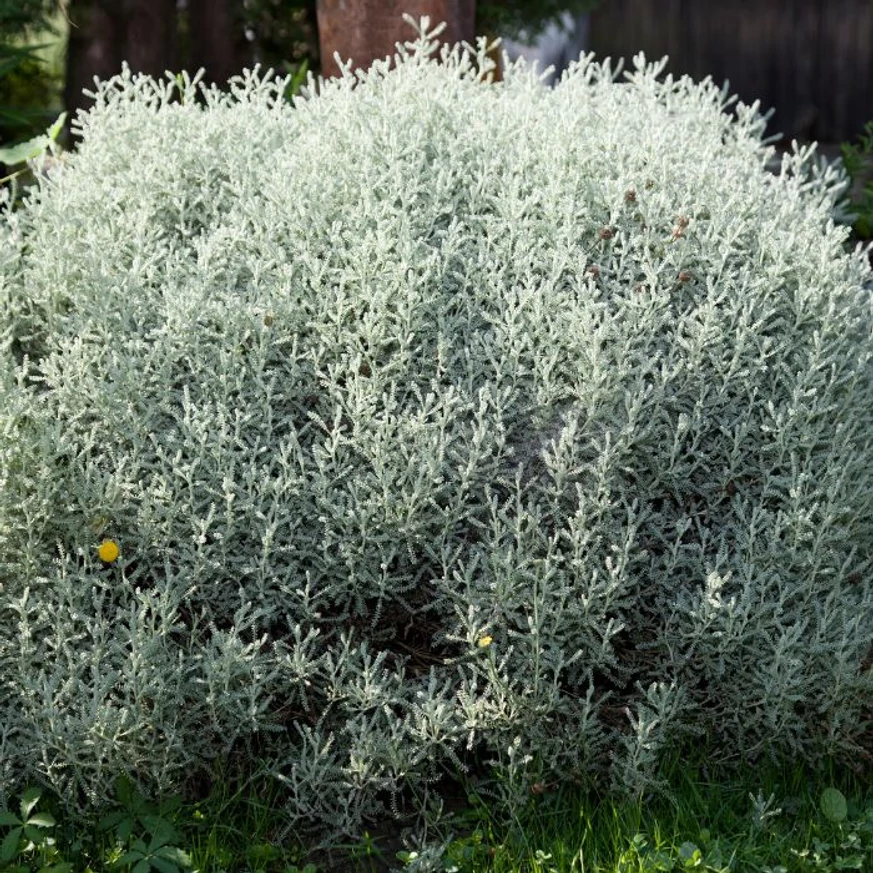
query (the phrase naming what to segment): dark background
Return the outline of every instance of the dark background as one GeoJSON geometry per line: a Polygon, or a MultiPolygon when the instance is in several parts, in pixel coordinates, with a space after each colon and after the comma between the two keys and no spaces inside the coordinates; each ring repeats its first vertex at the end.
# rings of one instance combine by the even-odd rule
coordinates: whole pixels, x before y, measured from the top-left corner
{"type": "MultiPolygon", "coordinates": [[[[763,110],[774,108],[768,133],[833,144],[856,138],[873,115],[873,1],[864,0],[478,0],[406,0],[423,8],[467,10],[476,32],[534,42],[539,33],[558,22],[564,27],[563,48],[556,56],[559,67],[584,48],[601,56],[629,58],[643,50],[650,60],[670,55],[669,72],[730,82],[730,90],[747,103],[759,99],[763,110]]],[[[387,0],[57,0],[0,0],[0,143],[7,144],[41,131],[57,117],[61,101],[69,111],[88,103],[81,90],[92,87],[94,76],[110,77],[127,61],[134,70],[160,75],[167,71],[206,69],[208,79],[219,81],[256,62],[292,73],[304,62],[317,74],[322,68],[318,7],[335,7],[332,25],[341,50],[344,25],[367,6],[383,10],[387,0]],[[63,37],[68,33],[65,69],[53,74],[25,51],[33,44],[63,37]]],[[[408,28],[403,24],[400,38],[408,38],[408,28]]]]}

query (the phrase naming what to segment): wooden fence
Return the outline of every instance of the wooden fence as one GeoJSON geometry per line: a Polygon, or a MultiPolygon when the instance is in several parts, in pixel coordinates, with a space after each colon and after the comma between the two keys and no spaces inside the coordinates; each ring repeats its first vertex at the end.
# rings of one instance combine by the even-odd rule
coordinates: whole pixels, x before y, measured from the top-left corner
{"type": "Polygon", "coordinates": [[[626,65],[638,50],[652,60],[670,55],[669,72],[700,78],[710,75],[719,85],[729,79],[731,91],[748,103],[760,99],[763,109],[774,108],[767,134],[783,133],[784,137],[832,142],[853,139],[873,116],[873,2],[869,0],[604,0],[590,16],[589,47],[599,57],[626,58],[626,65]]]}

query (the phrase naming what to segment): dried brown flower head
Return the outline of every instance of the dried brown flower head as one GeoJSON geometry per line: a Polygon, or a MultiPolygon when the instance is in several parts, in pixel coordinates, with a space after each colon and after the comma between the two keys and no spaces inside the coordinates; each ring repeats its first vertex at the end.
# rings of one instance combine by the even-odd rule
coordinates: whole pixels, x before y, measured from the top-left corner
{"type": "Polygon", "coordinates": [[[682,215],[677,218],[677,223],[672,232],[672,238],[675,240],[684,237],[685,231],[689,224],[689,220],[687,216],[682,215]]]}

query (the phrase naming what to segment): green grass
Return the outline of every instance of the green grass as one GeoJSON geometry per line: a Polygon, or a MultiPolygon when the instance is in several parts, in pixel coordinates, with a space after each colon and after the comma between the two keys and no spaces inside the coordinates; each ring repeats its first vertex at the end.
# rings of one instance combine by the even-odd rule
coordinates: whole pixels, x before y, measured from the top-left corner
{"type": "Polygon", "coordinates": [[[662,795],[617,803],[559,790],[539,797],[525,818],[511,828],[502,827],[490,835],[496,849],[491,866],[468,867],[474,870],[513,871],[607,871],[714,870],[812,870],[873,869],[873,795],[855,780],[839,780],[851,798],[850,811],[842,822],[829,820],[820,807],[821,793],[836,780],[833,776],[811,779],[799,770],[785,773],[749,774],[749,778],[724,783],[708,779],[698,768],[676,762],[670,775],[669,790],[662,795]]]}
{"type": "MultiPolygon", "coordinates": [[[[707,775],[705,765],[676,759],[665,768],[666,789],[654,796],[619,800],[569,787],[546,786],[532,794],[525,809],[511,815],[471,789],[465,806],[448,821],[453,833],[433,836],[448,847],[442,859],[431,869],[461,873],[650,873],[681,870],[786,873],[805,871],[873,870],[873,787],[867,779],[830,769],[813,775],[802,770],[752,769],[745,776],[719,780],[707,775]]],[[[49,796],[27,795],[23,811],[16,802],[0,820],[0,871],[83,873],[107,870],[170,873],[174,871],[292,873],[332,871],[385,871],[415,860],[416,852],[398,851],[397,823],[378,823],[358,841],[334,844],[311,854],[286,827],[281,817],[281,787],[265,776],[254,777],[237,788],[221,776],[199,802],[186,802],[174,797],[162,803],[148,803],[122,782],[117,797],[99,821],[76,825],[59,818],[59,804],[49,796]]]]}

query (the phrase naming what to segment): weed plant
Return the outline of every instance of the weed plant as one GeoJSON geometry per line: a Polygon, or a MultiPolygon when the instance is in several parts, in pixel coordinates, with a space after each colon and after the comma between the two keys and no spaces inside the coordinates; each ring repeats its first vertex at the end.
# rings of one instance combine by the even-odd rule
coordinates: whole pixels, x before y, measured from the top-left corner
{"type": "Polygon", "coordinates": [[[769,769],[741,779],[719,777],[703,761],[677,757],[665,767],[667,790],[641,798],[621,800],[559,783],[537,787],[524,807],[510,812],[468,784],[466,800],[422,847],[398,849],[397,833],[390,821],[355,842],[335,843],[315,850],[287,836],[275,781],[252,779],[231,794],[225,778],[203,799],[184,804],[178,796],[158,805],[145,801],[125,780],[119,780],[114,805],[94,826],[69,825],[61,817],[62,805],[34,790],[22,794],[19,810],[0,812],[0,873],[99,873],[103,870],[169,873],[369,873],[430,870],[445,873],[669,873],[694,869],[706,873],[799,873],[873,869],[873,791],[869,783],[837,770],[813,774],[803,769],[769,769]]]}

